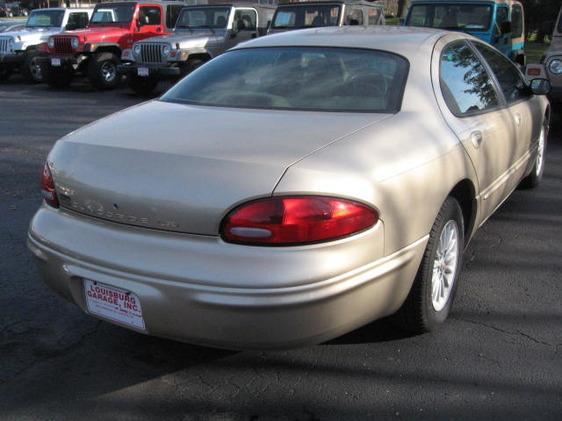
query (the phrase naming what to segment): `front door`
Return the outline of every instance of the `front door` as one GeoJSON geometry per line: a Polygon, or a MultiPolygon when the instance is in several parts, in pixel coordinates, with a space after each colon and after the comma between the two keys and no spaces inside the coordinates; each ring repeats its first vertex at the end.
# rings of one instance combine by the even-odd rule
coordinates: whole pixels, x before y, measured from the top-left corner
{"type": "Polygon", "coordinates": [[[137,41],[155,36],[162,35],[164,31],[163,19],[161,6],[157,5],[144,5],[139,8],[136,24],[136,30],[133,37],[135,42],[137,41]]]}

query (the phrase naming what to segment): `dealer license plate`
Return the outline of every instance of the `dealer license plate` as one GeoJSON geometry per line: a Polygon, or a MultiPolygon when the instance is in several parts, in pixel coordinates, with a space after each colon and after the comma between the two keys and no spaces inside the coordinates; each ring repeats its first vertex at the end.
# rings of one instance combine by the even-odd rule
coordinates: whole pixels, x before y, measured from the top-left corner
{"type": "Polygon", "coordinates": [[[61,66],[61,59],[59,58],[51,58],[51,65],[57,67],[61,66]]]}
{"type": "Polygon", "coordinates": [[[137,70],[138,76],[143,77],[148,77],[149,75],[149,69],[145,67],[139,67],[137,70]]]}
{"type": "Polygon", "coordinates": [[[145,325],[142,313],[141,303],[137,295],[128,291],[95,281],[85,279],[83,284],[88,312],[91,314],[138,329],[145,330],[145,325]]]}

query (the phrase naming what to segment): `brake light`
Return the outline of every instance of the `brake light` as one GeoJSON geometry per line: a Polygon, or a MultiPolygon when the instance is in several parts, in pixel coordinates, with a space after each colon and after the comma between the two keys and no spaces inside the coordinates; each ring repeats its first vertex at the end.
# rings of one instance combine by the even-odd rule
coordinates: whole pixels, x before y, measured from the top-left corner
{"type": "Polygon", "coordinates": [[[45,163],[42,173],[41,180],[41,189],[42,195],[46,203],[51,206],[55,208],[59,208],[59,203],[57,195],[53,178],[51,172],[47,163],[45,163]]]}
{"type": "Polygon", "coordinates": [[[298,196],[294,197],[275,197],[253,201],[240,206],[229,213],[222,222],[221,233],[224,240],[228,242],[261,245],[294,245],[312,243],[334,240],[354,234],[372,227],[378,220],[378,214],[376,210],[363,204],[349,200],[322,196],[298,196]]]}

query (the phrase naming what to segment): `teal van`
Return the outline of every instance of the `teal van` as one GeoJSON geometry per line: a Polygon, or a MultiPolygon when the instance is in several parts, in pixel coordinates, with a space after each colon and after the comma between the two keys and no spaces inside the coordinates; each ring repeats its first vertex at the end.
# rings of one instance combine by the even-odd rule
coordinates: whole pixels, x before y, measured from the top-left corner
{"type": "Polygon", "coordinates": [[[523,5],[519,1],[511,0],[412,0],[404,22],[406,26],[416,26],[436,28],[466,32],[492,45],[515,62],[525,66],[524,44],[525,40],[524,13],[523,5]]]}

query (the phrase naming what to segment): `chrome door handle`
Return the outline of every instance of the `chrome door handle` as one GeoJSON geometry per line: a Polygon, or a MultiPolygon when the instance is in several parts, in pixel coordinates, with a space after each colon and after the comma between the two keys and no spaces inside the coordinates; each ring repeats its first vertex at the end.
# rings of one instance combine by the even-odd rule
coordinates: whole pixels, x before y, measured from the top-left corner
{"type": "Polygon", "coordinates": [[[483,140],[483,136],[481,131],[473,131],[470,135],[470,139],[472,143],[475,148],[479,148],[483,140]]]}

